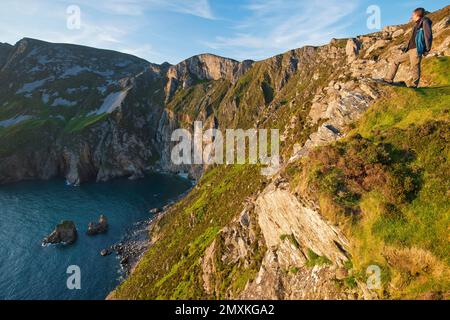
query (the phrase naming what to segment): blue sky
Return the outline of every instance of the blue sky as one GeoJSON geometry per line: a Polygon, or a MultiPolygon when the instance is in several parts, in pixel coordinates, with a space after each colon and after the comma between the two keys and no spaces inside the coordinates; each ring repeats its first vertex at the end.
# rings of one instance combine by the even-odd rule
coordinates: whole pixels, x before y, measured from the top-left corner
{"type": "Polygon", "coordinates": [[[239,60],[248,59],[260,60],[288,50],[306,45],[318,45],[327,43],[333,37],[346,37],[373,32],[367,28],[367,8],[371,5],[378,5],[381,10],[381,26],[407,22],[414,7],[422,6],[431,12],[449,4],[447,0],[315,0],[70,0],[0,0],[0,42],[7,42],[13,44],[25,36],[53,42],[65,42],[115,50],[136,55],[155,63],[169,62],[177,63],[193,55],[207,52],[239,60]],[[81,28],[73,30],[67,28],[67,7],[75,4],[81,9],[81,28]]]}

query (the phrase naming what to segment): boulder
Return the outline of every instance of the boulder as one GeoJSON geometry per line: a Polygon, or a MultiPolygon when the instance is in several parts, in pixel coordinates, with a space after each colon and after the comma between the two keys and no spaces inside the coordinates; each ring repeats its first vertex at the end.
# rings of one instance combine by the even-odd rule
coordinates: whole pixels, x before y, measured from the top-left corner
{"type": "Polygon", "coordinates": [[[97,224],[93,222],[89,223],[88,228],[87,235],[89,236],[93,236],[105,233],[108,231],[109,226],[107,220],[107,218],[103,215],[101,215],[97,224]]]}
{"type": "Polygon", "coordinates": [[[150,213],[155,215],[160,213],[164,210],[160,208],[154,208],[148,211],[150,212],[150,213]]]}
{"type": "Polygon", "coordinates": [[[396,38],[403,35],[405,33],[403,29],[400,29],[396,30],[394,33],[393,31],[392,38],[396,39],[394,38],[396,38]]]}
{"type": "Polygon", "coordinates": [[[112,254],[112,251],[109,249],[105,249],[101,251],[100,254],[100,255],[104,257],[108,256],[112,254]]]}
{"type": "Polygon", "coordinates": [[[365,58],[367,58],[374,52],[379,49],[381,49],[385,47],[389,44],[389,41],[384,39],[379,39],[381,40],[378,40],[371,46],[367,49],[366,53],[365,58]]]}
{"type": "Polygon", "coordinates": [[[399,28],[396,26],[387,26],[382,29],[382,33],[389,33],[394,32],[399,28]]]}
{"type": "Polygon", "coordinates": [[[355,38],[351,39],[350,38],[347,42],[346,49],[346,53],[349,64],[350,63],[356,60],[358,56],[360,48],[360,41],[355,38]]]}
{"type": "Polygon", "coordinates": [[[74,221],[63,221],[57,225],[55,229],[49,236],[44,239],[42,243],[43,245],[54,244],[59,244],[70,245],[76,242],[78,236],[76,227],[74,221]]]}

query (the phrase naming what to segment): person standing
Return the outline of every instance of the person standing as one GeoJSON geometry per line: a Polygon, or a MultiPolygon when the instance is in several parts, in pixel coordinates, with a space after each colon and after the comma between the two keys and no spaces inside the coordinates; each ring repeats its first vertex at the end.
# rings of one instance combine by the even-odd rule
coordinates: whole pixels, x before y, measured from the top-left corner
{"type": "Polygon", "coordinates": [[[392,84],[398,71],[399,66],[403,63],[410,61],[410,80],[406,82],[407,86],[410,87],[417,88],[419,84],[421,75],[421,67],[422,57],[428,55],[431,50],[433,38],[432,29],[432,22],[429,18],[425,16],[426,12],[425,8],[418,8],[413,11],[412,19],[415,23],[413,28],[412,35],[407,45],[400,56],[393,60],[392,64],[390,65],[388,73],[384,81],[392,84]]]}

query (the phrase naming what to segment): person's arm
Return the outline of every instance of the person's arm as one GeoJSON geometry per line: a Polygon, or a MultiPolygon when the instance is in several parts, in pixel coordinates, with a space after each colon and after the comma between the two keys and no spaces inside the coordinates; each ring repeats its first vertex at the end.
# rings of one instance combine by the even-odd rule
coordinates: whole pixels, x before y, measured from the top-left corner
{"type": "Polygon", "coordinates": [[[433,38],[432,28],[432,24],[431,20],[427,19],[426,19],[423,24],[424,33],[426,46],[426,54],[427,54],[431,51],[433,38]]]}

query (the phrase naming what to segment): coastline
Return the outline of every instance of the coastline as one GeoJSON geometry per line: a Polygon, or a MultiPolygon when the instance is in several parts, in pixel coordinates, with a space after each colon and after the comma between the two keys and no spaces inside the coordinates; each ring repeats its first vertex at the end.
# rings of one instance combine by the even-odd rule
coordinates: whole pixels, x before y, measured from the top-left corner
{"type": "MultiPolygon", "coordinates": [[[[192,187],[175,198],[170,200],[168,204],[161,208],[154,208],[161,210],[148,219],[137,223],[132,227],[130,231],[126,233],[121,241],[109,248],[110,252],[115,254],[120,263],[120,282],[118,286],[132,274],[142,258],[147,251],[156,240],[153,236],[152,231],[156,225],[169,211],[171,207],[180,201],[190,193],[197,183],[193,181],[192,187]]],[[[106,299],[109,299],[111,292],[106,299]]]]}

